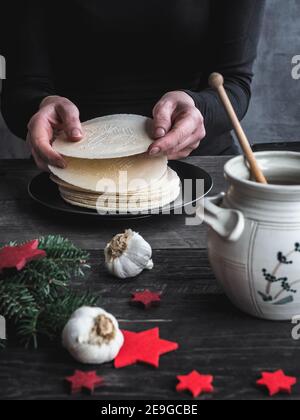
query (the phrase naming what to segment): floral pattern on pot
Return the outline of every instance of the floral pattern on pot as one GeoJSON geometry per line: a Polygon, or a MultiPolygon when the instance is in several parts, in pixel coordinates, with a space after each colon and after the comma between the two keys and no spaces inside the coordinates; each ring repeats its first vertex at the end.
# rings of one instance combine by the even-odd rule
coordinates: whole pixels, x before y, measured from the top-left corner
{"type": "Polygon", "coordinates": [[[285,255],[281,252],[278,252],[277,257],[277,263],[274,269],[270,272],[265,268],[261,271],[267,283],[266,288],[264,292],[259,291],[258,294],[260,295],[264,302],[268,302],[274,305],[285,305],[294,302],[294,296],[299,291],[294,287],[298,284],[300,284],[300,278],[296,280],[290,281],[288,277],[277,276],[279,269],[283,267],[281,266],[294,264],[293,257],[294,253],[300,253],[300,243],[296,243],[293,249],[285,255]]]}

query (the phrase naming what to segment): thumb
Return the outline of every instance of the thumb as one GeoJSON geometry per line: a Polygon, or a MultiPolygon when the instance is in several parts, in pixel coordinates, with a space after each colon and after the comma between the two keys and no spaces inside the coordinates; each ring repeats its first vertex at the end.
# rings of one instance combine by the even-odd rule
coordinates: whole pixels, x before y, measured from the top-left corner
{"type": "Polygon", "coordinates": [[[163,99],[156,105],[153,111],[154,123],[154,138],[157,139],[164,137],[170,130],[172,126],[172,115],[176,107],[174,101],[167,101],[163,99]]]}
{"type": "Polygon", "coordinates": [[[65,100],[60,103],[56,105],[56,110],[63,124],[63,129],[70,140],[77,141],[81,140],[83,136],[83,132],[79,116],[79,110],[70,100],[65,100]]]}

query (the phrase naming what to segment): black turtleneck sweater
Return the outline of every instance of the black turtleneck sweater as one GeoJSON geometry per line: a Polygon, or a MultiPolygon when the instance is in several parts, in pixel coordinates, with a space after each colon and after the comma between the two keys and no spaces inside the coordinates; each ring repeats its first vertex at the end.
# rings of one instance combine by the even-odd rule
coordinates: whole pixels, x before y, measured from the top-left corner
{"type": "Polygon", "coordinates": [[[40,102],[46,95],[65,95],[79,107],[82,121],[103,115],[117,113],[133,113],[151,116],[153,107],[164,93],[175,90],[184,90],[191,95],[204,117],[208,137],[200,145],[200,151],[207,154],[218,154],[228,147],[230,123],[215,93],[207,85],[208,75],[213,71],[221,72],[225,76],[226,87],[238,115],[241,119],[247,111],[251,94],[250,87],[253,75],[252,70],[257,51],[265,0],[50,0],[27,0],[20,2],[9,0],[8,4],[0,9],[0,26],[4,29],[0,41],[0,53],[7,57],[7,80],[3,83],[2,112],[10,130],[24,139],[28,121],[37,110],[40,102]]]}

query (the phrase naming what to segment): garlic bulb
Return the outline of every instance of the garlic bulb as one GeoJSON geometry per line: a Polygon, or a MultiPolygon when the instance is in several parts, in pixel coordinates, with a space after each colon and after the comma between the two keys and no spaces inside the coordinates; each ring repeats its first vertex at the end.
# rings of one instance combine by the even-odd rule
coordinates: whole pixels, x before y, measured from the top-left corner
{"type": "Polygon", "coordinates": [[[74,312],[74,313],[64,328],[62,336],[63,345],[76,360],[85,364],[102,364],[114,360],[124,343],[124,338],[117,321],[114,316],[99,308],[83,307],[74,312]]]}
{"type": "Polygon", "coordinates": [[[105,251],[106,265],[110,273],[119,278],[125,279],[135,277],[137,276],[145,269],[151,270],[154,265],[152,259],[152,250],[150,245],[145,241],[141,235],[129,229],[125,231],[125,233],[116,235],[108,245],[106,246],[105,251]]]}

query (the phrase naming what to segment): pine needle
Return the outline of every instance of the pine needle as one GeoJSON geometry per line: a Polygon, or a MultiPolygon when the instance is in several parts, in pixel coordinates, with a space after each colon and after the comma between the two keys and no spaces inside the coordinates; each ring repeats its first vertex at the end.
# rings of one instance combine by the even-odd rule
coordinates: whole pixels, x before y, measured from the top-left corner
{"type": "MultiPolygon", "coordinates": [[[[15,270],[9,270],[0,276],[0,314],[5,317],[7,321],[12,322],[16,325],[16,334],[20,341],[27,346],[32,344],[37,348],[39,336],[45,336],[52,340],[59,337],[64,326],[74,311],[82,306],[96,306],[98,298],[92,294],[75,292],[71,288],[71,279],[75,277],[83,277],[86,271],[90,268],[87,262],[89,257],[88,253],[78,248],[68,240],[58,236],[47,236],[39,239],[39,248],[46,251],[47,257],[39,260],[30,262],[20,273],[15,270]]],[[[4,346],[3,340],[0,340],[0,349],[4,346]]]]}

